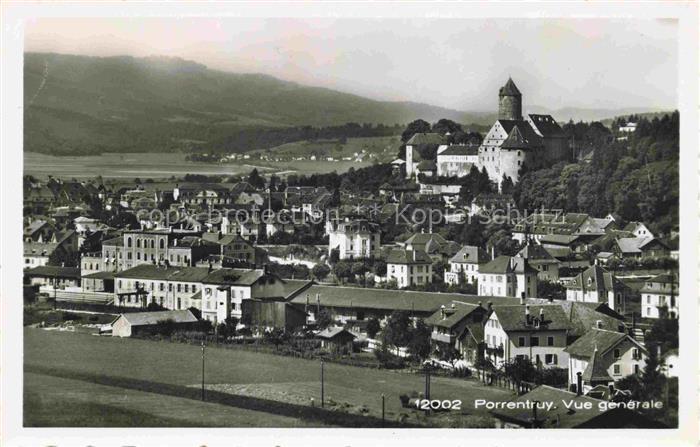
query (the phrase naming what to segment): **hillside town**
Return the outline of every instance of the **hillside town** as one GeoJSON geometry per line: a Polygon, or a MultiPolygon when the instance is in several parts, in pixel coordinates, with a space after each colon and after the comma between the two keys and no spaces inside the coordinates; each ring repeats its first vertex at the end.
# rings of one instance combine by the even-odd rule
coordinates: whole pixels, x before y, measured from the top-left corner
{"type": "MultiPolygon", "coordinates": [[[[488,426],[540,428],[673,426],[677,414],[677,384],[679,297],[677,202],[664,212],[668,198],[658,191],[673,186],[661,164],[678,156],[664,136],[678,131],[678,113],[657,117],[623,116],[609,124],[559,123],[552,115],[523,113],[523,94],[510,77],[497,93],[497,119],[484,135],[449,120],[410,122],[392,161],[338,174],[251,173],[244,175],[141,179],[97,178],[86,180],[24,177],[24,301],[33,325],[46,327],[40,310],[107,315],[93,330],[103,336],[148,339],[179,336],[196,344],[229,343],[247,339],[327,362],[372,363],[374,367],[456,377],[509,391],[506,401],[567,399],[612,403],[663,400],[663,412],[621,408],[572,414],[561,409],[489,410],[488,426]],[[588,170],[611,175],[597,179],[587,193],[588,170]],[[655,151],[656,159],[636,161],[641,148],[655,151]],[[299,340],[306,340],[313,349],[304,353],[299,340]]],[[[250,155],[228,154],[215,159],[234,163],[250,155]]],[[[350,162],[375,156],[360,151],[346,157],[350,162]]],[[[62,320],[54,325],[63,329],[74,325],[62,320]]],[[[430,388],[415,390],[428,399],[430,388]]]]}

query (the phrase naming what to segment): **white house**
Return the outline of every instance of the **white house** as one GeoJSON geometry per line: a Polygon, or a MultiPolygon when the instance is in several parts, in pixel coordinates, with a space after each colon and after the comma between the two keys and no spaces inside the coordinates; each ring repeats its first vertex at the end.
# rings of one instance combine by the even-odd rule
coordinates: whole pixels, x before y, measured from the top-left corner
{"type": "Polygon", "coordinates": [[[624,332],[618,332],[595,328],[591,328],[588,332],[579,338],[565,349],[569,356],[569,386],[575,385],[578,381],[578,373],[582,374],[583,392],[587,393],[590,389],[598,385],[610,385],[628,375],[641,373],[645,363],[646,351],[644,347],[624,332]]]}
{"type": "Polygon", "coordinates": [[[329,236],[328,255],[336,248],[339,252],[339,259],[372,258],[378,255],[380,250],[380,230],[378,225],[364,219],[352,220],[347,220],[340,222],[330,222],[327,227],[327,231],[329,236]]]}
{"type": "Polygon", "coordinates": [[[437,175],[444,177],[463,177],[469,174],[472,166],[477,166],[479,159],[478,150],[478,146],[464,145],[453,145],[445,147],[442,151],[439,150],[437,156],[437,175]]]}
{"type": "Polygon", "coordinates": [[[519,257],[499,256],[493,260],[479,267],[478,278],[478,295],[483,296],[531,297],[537,296],[537,276],[538,272],[530,266],[526,259],[519,257]]]}
{"type": "Polygon", "coordinates": [[[444,282],[448,284],[454,285],[466,283],[474,283],[478,280],[479,267],[480,263],[485,263],[487,260],[487,254],[475,246],[464,246],[448,261],[448,268],[444,273],[444,282]]]}
{"type": "Polygon", "coordinates": [[[678,279],[675,275],[667,274],[662,274],[647,280],[640,291],[641,297],[642,317],[647,318],[678,318],[679,313],[678,298],[678,279]]]}
{"type": "Polygon", "coordinates": [[[629,288],[611,273],[596,264],[589,268],[575,277],[571,282],[565,285],[566,289],[566,300],[573,301],[599,303],[605,303],[610,308],[622,314],[626,311],[628,297],[631,292],[629,288]]]}
{"type": "Polygon", "coordinates": [[[387,259],[387,281],[395,280],[399,288],[415,285],[423,285],[432,282],[432,260],[423,250],[394,249],[390,253],[387,259]]]}
{"type": "Polygon", "coordinates": [[[484,339],[486,346],[485,357],[490,358],[496,366],[517,358],[529,359],[532,363],[544,367],[566,367],[569,361],[568,355],[564,350],[567,345],[567,334],[572,327],[566,314],[560,305],[555,304],[547,305],[526,305],[500,306],[494,308],[484,328],[484,339]]]}

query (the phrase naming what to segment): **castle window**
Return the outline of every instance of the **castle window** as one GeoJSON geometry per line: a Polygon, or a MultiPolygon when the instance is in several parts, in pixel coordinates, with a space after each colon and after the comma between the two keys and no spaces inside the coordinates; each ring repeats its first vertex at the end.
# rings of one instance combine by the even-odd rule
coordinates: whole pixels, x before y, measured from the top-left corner
{"type": "Polygon", "coordinates": [[[520,157],[521,155],[521,151],[517,151],[517,156],[520,157]]]}

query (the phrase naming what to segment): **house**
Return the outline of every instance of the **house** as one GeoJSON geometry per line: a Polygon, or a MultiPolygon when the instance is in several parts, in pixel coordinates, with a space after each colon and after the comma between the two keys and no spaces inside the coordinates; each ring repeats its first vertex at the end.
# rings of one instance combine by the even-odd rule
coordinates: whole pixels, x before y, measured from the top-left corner
{"type": "Polygon", "coordinates": [[[624,226],[623,231],[630,232],[635,236],[639,238],[643,238],[654,237],[654,235],[648,228],[644,223],[640,222],[633,221],[628,223],[628,224],[624,226]]]}
{"type": "Polygon", "coordinates": [[[117,306],[145,308],[149,303],[155,303],[170,310],[180,310],[194,307],[201,310],[201,283],[211,273],[208,268],[200,267],[169,267],[165,265],[141,264],[115,274],[115,305],[117,306]]]}
{"type": "Polygon", "coordinates": [[[610,309],[622,314],[628,311],[626,309],[628,299],[631,294],[631,289],[611,273],[598,265],[593,265],[581,273],[575,276],[571,282],[565,284],[567,301],[575,301],[595,303],[606,303],[610,309]]]}
{"type": "Polygon", "coordinates": [[[438,352],[454,347],[466,364],[473,365],[484,357],[484,323],[492,311],[492,302],[486,307],[482,306],[481,302],[474,304],[458,301],[454,301],[447,306],[443,305],[429,317],[424,320],[425,324],[431,327],[431,340],[438,352]]]}
{"type": "Polygon", "coordinates": [[[416,133],[406,142],[405,149],[405,170],[406,178],[410,178],[417,174],[417,168],[422,158],[419,151],[420,147],[428,145],[444,146],[446,143],[444,136],[438,133],[416,133]]]}
{"type": "Polygon", "coordinates": [[[265,302],[286,302],[292,295],[300,292],[311,286],[311,281],[281,279],[264,268],[262,269],[225,269],[215,270],[202,280],[202,318],[209,320],[216,324],[225,320],[229,317],[236,317],[244,324],[265,328],[273,324],[280,324],[282,328],[288,329],[295,325],[295,321],[307,319],[305,315],[301,319],[296,315],[290,315],[290,311],[283,306],[266,305],[265,302]]]}
{"type": "Polygon", "coordinates": [[[63,267],[59,266],[43,265],[24,270],[24,275],[29,281],[30,285],[49,286],[53,288],[63,289],[73,287],[79,287],[81,283],[80,269],[75,267],[63,267]]]}
{"type": "Polygon", "coordinates": [[[478,274],[478,295],[483,296],[530,297],[537,297],[537,279],[538,271],[529,265],[528,261],[524,258],[520,257],[499,256],[487,263],[480,266],[478,274]]]}
{"type": "Polygon", "coordinates": [[[644,285],[640,290],[641,297],[642,317],[647,318],[678,318],[679,314],[678,293],[678,277],[674,274],[662,274],[647,280],[644,285]]]}
{"type": "Polygon", "coordinates": [[[173,238],[171,243],[167,248],[167,260],[171,266],[194,266],[199,261],[213,254],[220,254],[220,248],[219,244],[204,239],[198,236],[185,236],[181,238],[173,238]]]}
{"type": "Polygon", "coordinates": [[[480,248],[473,246],[464,246],[448,261],[448,268],[444,273],[444,282],[451,285],[456,285],[468,283],[476,283],[479,271],[479,265],[487,261],[487,254],[480,248]]]}
{"type": "Polygon", "coordinates": [[[583,393],[587,392],[597,385],[611,386],[617,381],[630,374],[639,374],[644,366],[647,353],[646,349],[638,342],[626,333],[607,330],[594,327],[567,347],[565,351],[569,356],[568,375],[570,389],[576,389],[578,382],[578,374],[581,374],[583,393]]]}
{"type": "Polygon", "coordinates": [[[380,247],[380,229],[378,225],[365,219],[361,219],[351,220],[346,217],[345,221],[335,222],[330,220],[328,232],[329,236],[328,255],[330,256],[333,250],[338,250],[339,259],[373,258],[379,255],[380,247]]]}
{"type": "Polygon", "coordinates": [[[567,345],[568,334],[572,326],[567,315],[559,304],[538,305],[523,304],[525,305],[499,306],[494,308],[484,327],[484,338],[486,345],[486,355],[498,366],[518,358],[528,359],[533,363],[542,367],[556,367],[565,368],[568,364],[568,356],[564,351],[567,345]]]}
{"type": "Polygon", "coordinates": [[[288,302],[263,299],[252,298],[243,302],[244,315],[241,321],[261,332],[276,329],[281,329],[286,332],[293,332],[305,327],[307,320],[307,314],[302,310],[288,302]]]}
{"type": "Polygon", "coordinates": [[[437,155],[437,175],[441,177],[463,177],[469,174],[472,167],[478,165],[478,145],[451,145],[439,151],[437,155]]]}
{"type": "Polygon", "coordinates": [[[620,238],[616,240],[616,243],[613,247],[613,251],[618,257],[625,258],[654,257],[659,257],[668,256],[670,251],[667,245],[660,240],[652,236],[642,237],[637,236],[632,238],[620,238]]]}
{"type": "Polygon", "coordinates": [[[432,282],[432,259],[428,256],[426,252],[418,249],[392,249],[386,260],[387,268],[386,281],[395,280],[398,287],[401,288],[417,285],[424,285],[432,282]]]}
{"type": "Polygon", "coordinates": [[[518,252],[516,256],[526,259],[529,265],[538,271],[537,278],[542,281],[557,282],[559,279],[559,266],[560,262],[551,255],[542,245],[534,244],[528,242],[525,247],[518,252]]]}
{"type": "Polygon", "coordinates": [[[454,255],[459,251],[459,245],[452,241],[448,241],[439,234],[430,232],[417,233],[398,245],[408,250],[416,250],[425,252],[435,261],[444,259],[448,259],[454,255]]]}
{"type": "Polygon", "coordinates": [[[212,242],[218,245],[219,249],[216,254],[220,255],[228,259],[253,266],[257,266],[258,262],[262,262],[262,259],[257,259],[258,252],[254,245],[239,235],[235,234],[224,235],[221,233],[205,233],[201,236],[204,240],[212,242]]]}
{"type": "Polygon", "coordinates": [[[198,320],[190,310],[179,310],[175,311],[168,311],[146,312],[125,313],[116,318],[112,323],[112,336],[119,337],[129,337],[137,335],[153,333],[156,331],[160,322],[171,321],[175,328],[183,330],[191,328],[197,324],[198,320]]]}
{"type": "Polygon", "coordinates": [[[356,336],[351,332],[342,327],[330,327],[316,334],[316,337],[321,340],[321,347],[331,352],[336,353],[344,351],[352,352],[352,345],[356,336]]]}
{"type": "Polygon", "coordinates": [[[497,419],[496,428],[538,428],[547,429],[562,428],[566,429],[581,428],[666,428],[663,424],[654,421],[639,413],[624,407],[607,405],[607,402],[593,397],[556,388],[546,385],[539,385],[528,392],[514,398],[501,407],[495,409],[490,412],[497,419]],[[569,408],[563,403],[570,403],[569,408]]]}
{"type": "Polygon", "coordinates": [[[575,236],[579,235],[579,231],[589,220],[589,215],[581,213],[567,213],[565,214],[540,212],[528,215],[514,225],[512,238],[521,243],[525,242],[525,239],[531,239],[545,246],[545,243],[542,238],[546,236],[575,236]]]}

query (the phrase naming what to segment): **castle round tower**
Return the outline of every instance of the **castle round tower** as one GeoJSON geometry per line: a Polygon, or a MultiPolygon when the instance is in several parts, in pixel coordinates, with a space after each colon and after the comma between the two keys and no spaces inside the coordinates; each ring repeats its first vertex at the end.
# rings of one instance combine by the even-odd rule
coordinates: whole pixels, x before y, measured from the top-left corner
{"type": "Polygon", "coordinates": [[[507,82],[499,91],[499,108],[498,119],[511,120],[522,120],[522,95],[510,77],[507,82]]]}

